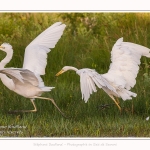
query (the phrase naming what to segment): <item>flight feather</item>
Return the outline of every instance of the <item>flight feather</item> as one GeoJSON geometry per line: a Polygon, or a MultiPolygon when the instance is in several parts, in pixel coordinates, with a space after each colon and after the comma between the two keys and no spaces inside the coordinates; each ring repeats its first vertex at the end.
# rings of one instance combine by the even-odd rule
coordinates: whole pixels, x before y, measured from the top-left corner
{"type": "Polygon", "coordinates": [[[45,70],[47,63],[47,53],[49,53],[51,48],[54,48],[56,44],[61,37],[66,26],[67,25],[60,23],[62,22],[58,22],[54,24],[47,29],[38,36],[26,47],[25,51],[23,67],[25,69],[27,69],[35,73],[36,74],[40,75],[44,75],[45,74],[45,70]]]}

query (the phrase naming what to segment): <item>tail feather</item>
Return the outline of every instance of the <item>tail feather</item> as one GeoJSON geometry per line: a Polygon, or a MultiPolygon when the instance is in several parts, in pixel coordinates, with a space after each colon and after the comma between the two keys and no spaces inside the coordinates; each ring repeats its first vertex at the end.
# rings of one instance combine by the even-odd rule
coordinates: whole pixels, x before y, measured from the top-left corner
{"type": "Polygon", "coordinates": [[[50,91],[54,88],[56,87],[41,87],[41,90],[45,92],[49,92],[50,91]]]}
{"type": "Polygon", "coordinates": [[[131,97],[136,97],[137,95],[137,94],[132,92],[125,89],[120,89],[122,90],[117,90],[117,91],[120,96],[124,101],[127,100],[131,100],[133,98],[131,97]]]}

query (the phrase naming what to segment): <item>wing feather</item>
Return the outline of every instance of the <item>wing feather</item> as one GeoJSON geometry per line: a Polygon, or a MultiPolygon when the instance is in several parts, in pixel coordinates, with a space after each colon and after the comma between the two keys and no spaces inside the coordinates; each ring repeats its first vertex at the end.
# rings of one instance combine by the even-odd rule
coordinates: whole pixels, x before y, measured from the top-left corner
{"type": "Polygon", "coordinates": [[[113,87],[99,74],[94,70],[90,69],[81,69],[76,72],[80,75],[80,84],[82,96],[82,98],[86,103],[90,97],[90,96],[93,92],[97,92],[96,85],[99,88],[107,87],[110,91],[112,91],[117,94],[117,93],[114,87],[113,87]]]}
{"type": "Polygon", "coordinates": [[[112,63],[110,65],[108,72],[104,74],[98,74],[95,70],[89,69],[81,69],[76,72],[80,75],[80,84],[81,88],[82,98],[86,102],[87,102],[93,92],[96,92],[96,87],[101,88],[109,95],[113,95],[119,97],[121,97],[123,100],[132,99],[132,97],[136,97],[136,93],[129,91],[136,83],[136,78],[139,70],[140,60],[142,56],[150,57],[150,49],[140,45],[128,42],[123,42],[123,38],[120,38],[115,44],[113,47],[111,54],[111,59],[112,63]]]}
{"type": "Polygon", "coordinates": [[[45,74],[45,70],[47,63],[47,53],[51,52],[49,48],[54,48],[56,44],[61,37],[66,26],[67,25],[60,23],[62,22],[58,22],[54,24],[47,29],[38,36],[26,47],[25,51],[23,67],[25,69],[27,69],[35,73],[36,74],[40,75],[44,75],[45,74]]]}
{"type": "Polygon", "coordinates": [[[110,65],[108,73],[104,74],[103,76],[106,80],[110,81],[116,86],[121,86],[123,88],[127,88],[125,89],[130,90],[136,83],[136,78],[139,70],[140,60],[142,56],[150,57],[150,49],[146,47],[136,44],[128,42],[123,42],[123,38],[121,38],[117,40],[117,41],[114,45],[111,52],[111,59],[112,63],[110,65]],[[118,81],[119,78],[119,83],[118,81]],[[120,81],[120,85],[119,84],[120,81]]]}
{"type": "Polygon", "coordinates": [[[0,70],[0,73],[4,74],[8,76],[15,82],[15,80],[17,80],[23,83],[28,82],[33,85],[36,86],[38,86],[39,83],[38,80],[34,74],[34,73],[26,69],[18,68],[8,68],[6,69],[0,70]]]}

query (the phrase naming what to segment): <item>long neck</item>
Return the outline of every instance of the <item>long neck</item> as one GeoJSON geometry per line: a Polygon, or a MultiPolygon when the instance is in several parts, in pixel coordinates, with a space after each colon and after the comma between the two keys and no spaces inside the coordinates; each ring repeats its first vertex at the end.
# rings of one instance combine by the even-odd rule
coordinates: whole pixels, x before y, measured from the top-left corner
{"type": "MultiPolygon", "coordinates": [[[[4,74],[1,74],[0,72],[0,78],[4,85],[11,90],[15,89],[14,88],[14,86],[13,81],[4,74]]],[[[0,62],[0,69],[3,69],[7,63],[9,63],[12,58],[13,54],[13,50],[11,49],[8,50],[4,52],[8,53],[7,54],[5,58],[0,62]]]]}
{"type": "Polygon", "coordinates": [[[5,58],[0,62],[0,69],[3,69],[7,63],[9,63],[12,58],[13,54],[13,50],[12,49],[8,49],[10,50],[5,53],[7,53],[5,58]]]}
{"type": "Polygon", "coordinates": [[[78,69],[74,67],[70,66],[69,65],[69,70],[74,70],[76,73],[78,70],[78,69]]]}

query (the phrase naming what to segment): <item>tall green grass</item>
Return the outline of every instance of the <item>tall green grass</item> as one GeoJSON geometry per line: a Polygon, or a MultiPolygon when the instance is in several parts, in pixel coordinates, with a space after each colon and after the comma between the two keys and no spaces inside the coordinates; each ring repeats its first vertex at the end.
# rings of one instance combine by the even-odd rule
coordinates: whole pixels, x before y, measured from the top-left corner
{"type": "MultiPolygon", "coordinates": [[[[146,121],[146,117],[150,116],[150,110],[149,89],[150,85],[149,72],[149,59],[145,58],[142,58],[136,86],[132,89],[138,96],[128,101],[119,100],[122,108],[122,112],[121,114],[108,95],[99,89],[98,92],[93,94],[86,104],[81,98],[79,77],[75,72],[70,71],[56,78],[55,75],[63,66],[70,65],[79,68],[91,68],[96,69],[100,74],[108,72],[110,61],[110,53],[113,45],[119,37],[124,37],[124,41],[128,41],[150,47],[150,25],[150,13],[0,13],[0,43],[7,42],[13,46],[14,52],[13,60],[6,67],[22,67],[25,47],[40,33],[56,21],[61,21],[67,25],[63,35],[55,47],[48,55],[48,60],[46,69],[46,73],[43,77],[46,86],[56,86],[51,92],[45,93],[42,96],[53,98],[62,111],[70,118],[64,119],[51,102],[37,99],[35,101],[38,111],[35,113],[27,113],[9,114],[8,110],[33,109],[29,99],[24,98],[9,90],[1,83],[0,86],[0,111],[0,136],[5,137],[86,137],[149,137],[150,135],[149,129],[150,121],[146,121]],[[103,109],[102,105],[111,103],[110,107],[103,109]],[[25,128],[12,128],[17,125],[25,128]]],[[[5,55],[5,52],[0,52],[0,59],[2,60],[5,55]]]]}

